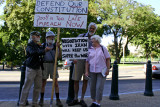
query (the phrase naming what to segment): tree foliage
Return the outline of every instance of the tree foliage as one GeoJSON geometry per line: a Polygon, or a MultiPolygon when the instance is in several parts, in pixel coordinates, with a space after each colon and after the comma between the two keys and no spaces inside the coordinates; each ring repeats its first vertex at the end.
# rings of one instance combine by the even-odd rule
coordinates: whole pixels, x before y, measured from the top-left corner
{"type": "MultiPolygon", "coordinates": [[[[4,22],[4,26],[1,27],[0,31],[2,36],[0,36],[0,37],[2,40],[3,45],[7,47],[5,52],[6,52],[8,57],[7,60],[9,61],[13,61],[17,60],[22,61],[25,59],[25,49],[28,42],[30,32],[36,30],[41,32],[42,40],[42,42],[45,42],[45,34],[48,30],[48,28],[36,28],[33,26],[34,20],[34,16],[35,12],[34,12],[36,0],[6,0],[6,5],[4,9],[4,13],[3,18],[4,22]]],[[[77,37],[78,35],[78,34],[87,32],[87,29],[63,29],[63,28],[59,31],[61,31],[60,36],[60,38],[73,37],[77,37]]],[[[97,19],[95,16],[91,16],[89,12],[88,17],[88,23],[92,22],[92,21],[96,23],[97,19]]],[[[49,28],[56,34],[57,34],[57,28],[49,28]]],[[[91,1],[93,0],[89,0],[89,2],[91,1]]],[[[4,57],[4,52],[3,55],[4,57]]]]}
{"type": "MultiPolygon", "coordinates": [[[[157,21],[157,17],[153,12],[153,8],[149,7],[151,6],[146,6],[138,3],[132,0],[93,0],[92,5],[91,14],[97,17],[100,17],[101,24],[99,25],[103,27],[106,35],[108,33],[113,33],[114,37],[114,46],[116,59],[120,64],[120,59],[121,59],[123,55],[123,51],[122,46],[123,44],[125,46],[125,50],[127,49],[128,43],[138,41],[139,38],[142,37],[142,33],[145,32],[148,34],[150,32],[155,32],[155,27],[158,25],[155,25],[157,21]],[[126,41],[123,40],[126,38],[126,41]]],[[[140,45],[139,43],[135,45],[140,45]]]]}
{"type": "MultiPolygon", "coordinates": [[[[128,43],[132,43],[145,49],[145,56],[148,57],[152,51],[159,52],[159,40],[160,18],[153,13],[153,8],[149,6],[142,5],[132,0],[89,0],[88,19],[87,26],[90,22],[94,22],[98,24],[98,28],[96,33],[99,35],[112,33],[114,36],[114,45],[113,51],[115,58],[119,63],[123,55],[122,46],[124,46],[127,53],[128,43]],[[97,18],[99,19],[97,22],[97,18]]],[[[1,26],[0,31],[0,39],[2,42],[1,47],[6,46],[5,50],[0,57],[4,57],[4,53],[7,53],[7,61],[21,60],[21,61],[25,59],[25,50],[29,37],[29,33],[34,30],[40,31],[42,35],[42,42],[46,41],[45,40],[45,34],[48,30],[48,28],[37,28],[33,27],[34,20],[34,16],[35,12],[34,13],[35,4],[36,0],[6,0],[6,5],[4,9],[4,15],[0,17],[0,18],[4,20],[4,26],[1,26]]],[[[87,32],[87,29],[63,29],[62,27],[60,34],[60,38],[71,37],[76,37],[78,34],[87,32]]],[[[57,35],[57,28],[49,28],[56,33],[57,35]]],[[[4,1],[0,0],[0,5],[4,1]]],[[[0,52],[2,49],[0,47],[0,52]]]]}

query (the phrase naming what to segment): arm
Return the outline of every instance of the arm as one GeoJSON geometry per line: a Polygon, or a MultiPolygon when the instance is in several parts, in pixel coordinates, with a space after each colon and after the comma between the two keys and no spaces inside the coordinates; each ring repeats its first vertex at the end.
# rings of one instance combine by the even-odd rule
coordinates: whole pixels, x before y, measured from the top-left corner
{"type": "Polygon", "coordinates": [[[110,65],[110,58],[107,58],[106,60],[106,64],[107,68],[106,75],[109,75],[110,65]]]}
{"type": "Polygon", "coordinates": [[[89,76],[89,65],[88,61],[86,61],[85,68],[85,75],[88,76],[89,76]]]}
{"type": "Polygon", "coordinates": [[[106,75],[109,75],[110,65],[110,55],[106,47],[103,47],[104,51],[104,54],[106,58],[106,64],[107,68],[106,75]]]}
{"type": "Polygon", "coordinates": [[[39,55],[44,55],[45,53],[45,49],[40,48],[36,47],[36,48],[30,45],[28,45],[26,51],[29,52],[30,55],[36,55],[34,54],[39,55]]]}
{"type": "Polygon", "coordinates": [[[59,42],[58,41],[56,45],[58,46],[58,53],[59,51],[58,58],[61,59],[62,57],[62,53],[59,42]]]}

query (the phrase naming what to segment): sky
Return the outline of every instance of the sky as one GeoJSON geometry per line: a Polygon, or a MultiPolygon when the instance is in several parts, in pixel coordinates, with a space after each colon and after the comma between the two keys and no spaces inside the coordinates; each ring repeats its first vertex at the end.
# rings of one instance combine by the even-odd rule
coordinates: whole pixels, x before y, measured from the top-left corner
{"type": "Polygon", "coordinates": [[[134,0],[136,1],[143,4],[147,5],[151,5],[151,7],[155,8],[154,14],[155,13],[159,15],[160,15],[160,0],[134,0]]]}

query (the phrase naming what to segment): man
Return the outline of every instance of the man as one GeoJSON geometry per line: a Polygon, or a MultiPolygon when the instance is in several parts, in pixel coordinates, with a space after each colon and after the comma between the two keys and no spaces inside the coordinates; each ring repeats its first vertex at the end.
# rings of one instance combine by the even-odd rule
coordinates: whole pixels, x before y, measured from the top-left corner
{"type": "MultiPolygon", "coordinates": [[[[87,107],[87,105],[84,100],[84,96],[87,88],[88,78],[84,75],[85,73],[85,64],[86,60],[75,60],[73,61],[74,65],[74,69],[73,73],[72,78],[74,81],[74,95],[75,95],[74,99],[70,104],[69,102],[68,106],[71,106],[79,104],[83,107],[87,107]],[[81,99],[79,103],[78,99],[79,83],[80,79],[81,81],[82,74],[83,76],[83,83],[82,90],[81,99]]],[[[88,32],[84,34],[81,34],[77,37],[88,37],[89,47],[87,48],[90,48],[92,44],[91,39],[90,39],[92,35],[94,35],[96,31],[97,27],[97,25],[95,23],[91,22],[88,27],[88,32]]]]}
{"type": "Polygon", "coordinates": [[[24,83],[20,99],[19,106],[25,106],[26,104],[27,99],[29,92],[30,89],[34,81],[33,97],[32,102],[32,107],[36,107],[37,105],[37,103],[38,99],[42,84],[41,79],[42,81],[42,71],[40,67],[41,67],[41,62],[42,64],[41,57],[41,56],[45,54],[45,52],[49,51],[50,50],[52,49],[48,47],[47,47],[44,49],[43,49],[39,46],[41,45],[40,40],[40,33],[36,31],[34,31],[30,33],[30,39],[26,49],[27,54],[26,65],[25,83],[24,83]]]}
{"type": "MultiPolygon", "coordinates": [[[[58,56],[59,55],[58,57],[60,58],[61,56],[61,52],[59,43],[58,42],[55,46],[55,34],[51,31],[50,31],[46,33],[46,43],[43,44],[43,48],[48,47],[52,48],[53,49],[45,53],[43,61],[44,60],[43,64],[44,68],[44,70],[42,72],[43,80],[42,78],[42,83],[41,96],[39,104],[40,105],[42,106],[43,105],[44,97],[45,88],[47,80],[49,77],[50,74],[50,78],[53,79],[54,67],[55,56],[56,50],[56,45],[58,45],[59,52],[58,56]]],[[[59,77],[57,70],[56,71],[55,87],[56,101],[56,105],[59,107],[63,107],[63,106],[59,98],[59,90],[57,78],[59,77]]]]}

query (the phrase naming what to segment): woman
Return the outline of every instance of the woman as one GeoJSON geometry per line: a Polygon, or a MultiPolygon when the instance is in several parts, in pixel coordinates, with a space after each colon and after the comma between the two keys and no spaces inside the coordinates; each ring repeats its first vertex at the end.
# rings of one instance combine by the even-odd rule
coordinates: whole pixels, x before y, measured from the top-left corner
{"type": "Polygon", "coordinates": [[[104,84],[106,80],[106,76],[104,76],[103,77],[102,72],[105,68],[105,75],[109,75],[110,63],[110,55],[107,49],[107,48],[104,47],[100,45],[101,41],[101,37],[97,35],[95,35],[91,37],[92,45],[93,46],[89,49],[88,53],[88,57],[86,61],[86,71],[85,75],[88,76],[90,76],[90,88],[91,98],[93,102],[90,107],[100,107],[100,103],[102,99],[103,92],[104,86],[104,84]]]}

